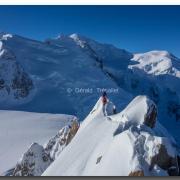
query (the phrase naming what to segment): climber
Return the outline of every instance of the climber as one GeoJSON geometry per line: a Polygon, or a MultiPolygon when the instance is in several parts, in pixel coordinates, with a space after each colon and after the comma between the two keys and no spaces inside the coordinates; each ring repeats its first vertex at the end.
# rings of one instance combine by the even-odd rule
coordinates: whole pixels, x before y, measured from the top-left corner
{"type": "Polygon", "coordinates": [[[104,91],[102,95],[103,111],[105,117],[106,116],[106,112],[107,98],[107,93],[104,91]]]}
{"type": "Polygon", "coordinates": [[[102,100],[104,106],[107,102],[107,93],[104,91],[102,95],[102,100]]]}

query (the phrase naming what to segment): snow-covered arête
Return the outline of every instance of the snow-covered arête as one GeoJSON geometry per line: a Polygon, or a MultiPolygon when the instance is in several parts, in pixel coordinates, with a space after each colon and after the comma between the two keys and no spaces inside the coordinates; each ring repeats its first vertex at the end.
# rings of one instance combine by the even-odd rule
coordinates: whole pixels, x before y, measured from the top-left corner
{"type": "MultiPolygon", "coordinates": [[[[157,120],[157,108],[153,101],[145,96],[137,96],[122,112],[112,115],[113,113],[110,108],[106,109],[108,115],[104,117],[103,106],[100,98],[93,109],[82,123],[77,133],[71,142],[62,152],[57,158],[47,169],[43,174],[43,176],[135,176],[139,175],[144,176],[156,176],[179,175],[178,159],[179,153],[175,142],[173,138],[161,125],[157,120]]],[[[107,107],[111,107],[111,102],[109,101],[107,107]]]]}

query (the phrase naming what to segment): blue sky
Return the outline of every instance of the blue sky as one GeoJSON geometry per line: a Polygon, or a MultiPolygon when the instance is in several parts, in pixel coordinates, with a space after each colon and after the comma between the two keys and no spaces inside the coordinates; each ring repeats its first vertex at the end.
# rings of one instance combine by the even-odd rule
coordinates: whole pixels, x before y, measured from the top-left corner
{"type": "Polygon", "coordinates": [[[157,49],[160,50],[168,50],[180,58],[180,6],[0,6],[0,31],[3,31],[17,34],[34,39],[43,40],[49,37],[55,37],[61,33],[70,34],[75,32],[94,39],[104,43],[111,43],[118,47],[134,52],[144,52],[157,49]]]}

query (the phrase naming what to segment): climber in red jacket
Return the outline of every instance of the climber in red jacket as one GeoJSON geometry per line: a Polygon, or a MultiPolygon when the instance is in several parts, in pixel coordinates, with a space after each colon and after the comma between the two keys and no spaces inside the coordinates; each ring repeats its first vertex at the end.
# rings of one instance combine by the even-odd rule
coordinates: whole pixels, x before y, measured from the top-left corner
{"type": "Polygon", "coordinates": [[[107,97],[107,93],[104,91],[102,95],[103,111],[105,117],[107,115],[106,111],[107,97]]]}
{"type": "Polygon", "coordinates": [[[104,91],[102,95],[102,100],[104,106],[107,102],[107,93],[104,91]]]}

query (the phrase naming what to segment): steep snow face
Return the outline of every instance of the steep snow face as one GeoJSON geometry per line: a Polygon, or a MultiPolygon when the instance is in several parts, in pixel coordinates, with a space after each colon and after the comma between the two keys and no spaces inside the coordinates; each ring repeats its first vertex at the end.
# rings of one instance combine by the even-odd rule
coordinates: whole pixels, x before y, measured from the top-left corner
{"type": "Polygon", "coordinates": [[[0,114],[0,151],[0,174],[1,174],[15,166],[18,160],[33,142],[36,142],[40,144],[44,144],[60,130],[63,126],[71,124],[71,121],[75,118],[74,116],[57,114],[37,113],[24,112],[16,111],[2,111],[1,109],[0,114]]]}
{"type": "Polygon", "coordinates": [[[75,114],[81,118],[85,116],[90,111],[91,107],[96,101],[97,97],[102,93],[96,89],[100,89],[104,88],[107,89],[112,88],[118,90],[112,97],[113,100],[122,99],[122,104],[119,104],[119,108],[123,107],[131,97],[131,95],[127,93],[117,86],[116,82],[105,72],[100,67],[101,63],[94,52],[87,47],[87,42],[82,49],[82,41],[76,35],[68,36],[61,36],[55,39],[50,39],[45,42],[38,42],[15,35],[8,39],[3,42],[3,46],[14,54],[18,63],[32,80],[33,85],[33,89],[28,102],[21,101],[23,104],[11,104],[8,100],[5,107],[3,103],[0,106],[1,109],[11,109],[28,111],[39,112],[64,113],[69,114],[75,114]]]}
{"type": "Polygon", "coordinates": [[[96,41],[83,36],[81,36],[77,34],[73,34],[69,36],[79,45],[81,44],[77,42],[81,42],[82,45],[83,43],[83,48],[85,48],[92,52],[91,53],[91,54],[94,53],[99,60],[103,62],[103,64],[104,68],[109,70],[110,71],[112,67],[113,69],[113,73],[116,69],[119,73],[120,70],[125,70],[127,67],[130,61],[133,56],[131,53],[123,49],[116,48],[115,46],[108,44],[103,44],[96,41]]]}
{"type": "MultiPolygon", "coordinates": [[[[79,176],[83,175],[88,176],[127,176],[141,170],[145,176],[157,176],[168,175],[173,167],[174,173],[178,174],[177,159],[176,161],[177,152],[173,138],[167,133],[161,125],[157,122],[154,128],[152,128],[142,122],[143,116],[145,120],[146,114],[154,112],[148,110],[154,103],[145,96],[140,96],[136,98],[119,114],[111,115],[111,108],[107,111],[107,108],[103,106],[101,98],[96,104],[94,108],[82,123],[79,130],[74,138],[59,156],[47,169],[43,174],[43,176],[57,176],[61,175],[70,176],[79,176]],[[104,114],[104,110],[108,112],[106,117],[104,114]],[[160,156],[165,158],[164,159],[156,158],[160,156]]],[[[110,108],[112,104],[109,100],[108,105],[110,108]]]]}

